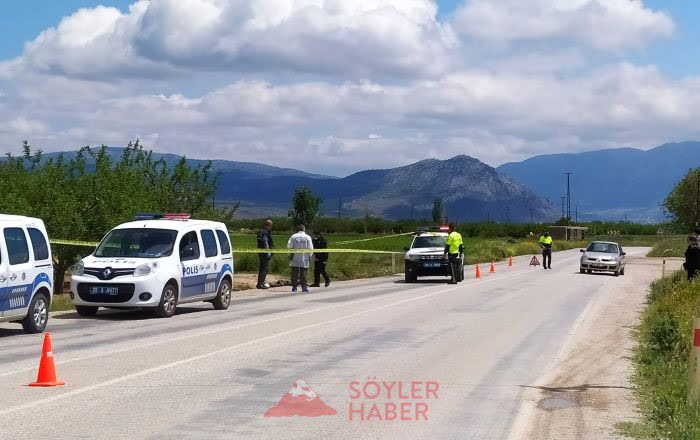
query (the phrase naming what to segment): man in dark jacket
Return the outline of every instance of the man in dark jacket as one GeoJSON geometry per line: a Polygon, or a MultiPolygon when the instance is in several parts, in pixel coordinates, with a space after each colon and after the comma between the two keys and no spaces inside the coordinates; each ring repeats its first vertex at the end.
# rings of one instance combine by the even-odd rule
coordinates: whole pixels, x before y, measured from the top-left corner
{"type": "Polygon", "coordinates": [[[688,247],[685,253],[685,258],[684,267],[687,272],[688,278],[690,281],[697,275],[700,270],[700,244],[698,240],[695,235],[691,235],[688,239],[688,247]]]}
{"type": "MultiPolygon", "coordinates": [[[[320,279],[322,275],[325,282],[325,287],[328,287],[331,281],[326,271],[328,256],[328,252],[314,252],[314,283],[309,287],[320,287],[320,279]]],[[[314,230],[313,235],[313,245],[314,249],[327,249],[327,242],[320,232],[321,231],[314,230]]]]}
{"type": "MultiPolygon", "coordinates": [[[[257,247],[260,249],[272,249],[274,246],[271,233],[272,221],[268,218],[264,223],[263,228],[257,233],[257,247]]],[[[270,286],[264,282],[269,270],[269,262],[272,256],[272,253],[267,252],[265,253],[259,253],[259,268],[258,279],[256,287],[258,289],[266,289],[270,286]]]]}

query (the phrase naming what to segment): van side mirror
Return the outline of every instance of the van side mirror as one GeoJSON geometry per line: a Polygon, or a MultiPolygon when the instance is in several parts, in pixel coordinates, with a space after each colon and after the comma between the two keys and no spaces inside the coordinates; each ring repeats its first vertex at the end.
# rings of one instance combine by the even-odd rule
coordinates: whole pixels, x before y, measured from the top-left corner
{"type": "Polygon", "coordinates": [[[625,256],[626,254],[626,252],[621,252],[620,254],[621,256],[625,256]]]}
{"type": "Polygon", "coordinates": [[[584,249],[580,249],[581,254],[582,253],[586,251],[584,249]]]}

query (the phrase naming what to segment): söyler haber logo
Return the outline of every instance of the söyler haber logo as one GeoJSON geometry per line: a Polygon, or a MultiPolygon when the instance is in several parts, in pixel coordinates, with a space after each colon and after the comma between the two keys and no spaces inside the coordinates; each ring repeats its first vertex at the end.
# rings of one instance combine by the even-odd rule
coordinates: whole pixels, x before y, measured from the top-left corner
{"type": "Polygon", "coordinates": [[[294,384],[290,391],[283,395],[279,402],[268,410],[264,415],[265,418],[276,417],[291,417],[295,416],[314,417],[336,415],[337,411],[322,401],[316,392],[311,389],[305,380],[299,378],[294,384]]]}

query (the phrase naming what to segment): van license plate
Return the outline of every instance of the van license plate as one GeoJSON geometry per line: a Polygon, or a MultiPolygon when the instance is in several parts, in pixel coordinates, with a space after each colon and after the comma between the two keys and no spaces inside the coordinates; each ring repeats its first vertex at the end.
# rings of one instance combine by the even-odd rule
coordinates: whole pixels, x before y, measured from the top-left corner
{"type": "Polygon", "coordinates": [[[94,287],[90,287],[89,291],[91,295],[118,295],[118,287],[110,287],[96,286],[94,287]]]}

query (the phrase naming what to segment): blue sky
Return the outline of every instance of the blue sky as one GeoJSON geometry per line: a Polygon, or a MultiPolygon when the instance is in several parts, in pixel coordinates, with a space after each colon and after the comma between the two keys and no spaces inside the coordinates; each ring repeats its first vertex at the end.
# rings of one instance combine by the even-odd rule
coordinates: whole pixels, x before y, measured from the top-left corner
{"type": "Polygon", "coordinates": [[[439,0],[437,18],[432,0],[335,0],[324,5],[316,0],[153,0],[135,6],[135,0],[0,0],[0,121],[0,143],[6,151],[26,140],[48,152],[98,144],[120,145],[137,138],[154,150],[207,159],[232,159],[292,167],[323,174],[341,175],[371,167],[392,167],[431,157],[444,158],[466,153],[493,166],[542,154],[630,146],[647,149],[666,142],[700,139],[700,128],[695,120],[700,103],[700,1],[679,0],[439,0]],[[39,41],[36,36],[50,28],[55,28],[39,41]],[[94,9],[98,4],[119,9],[94,9]]]}

